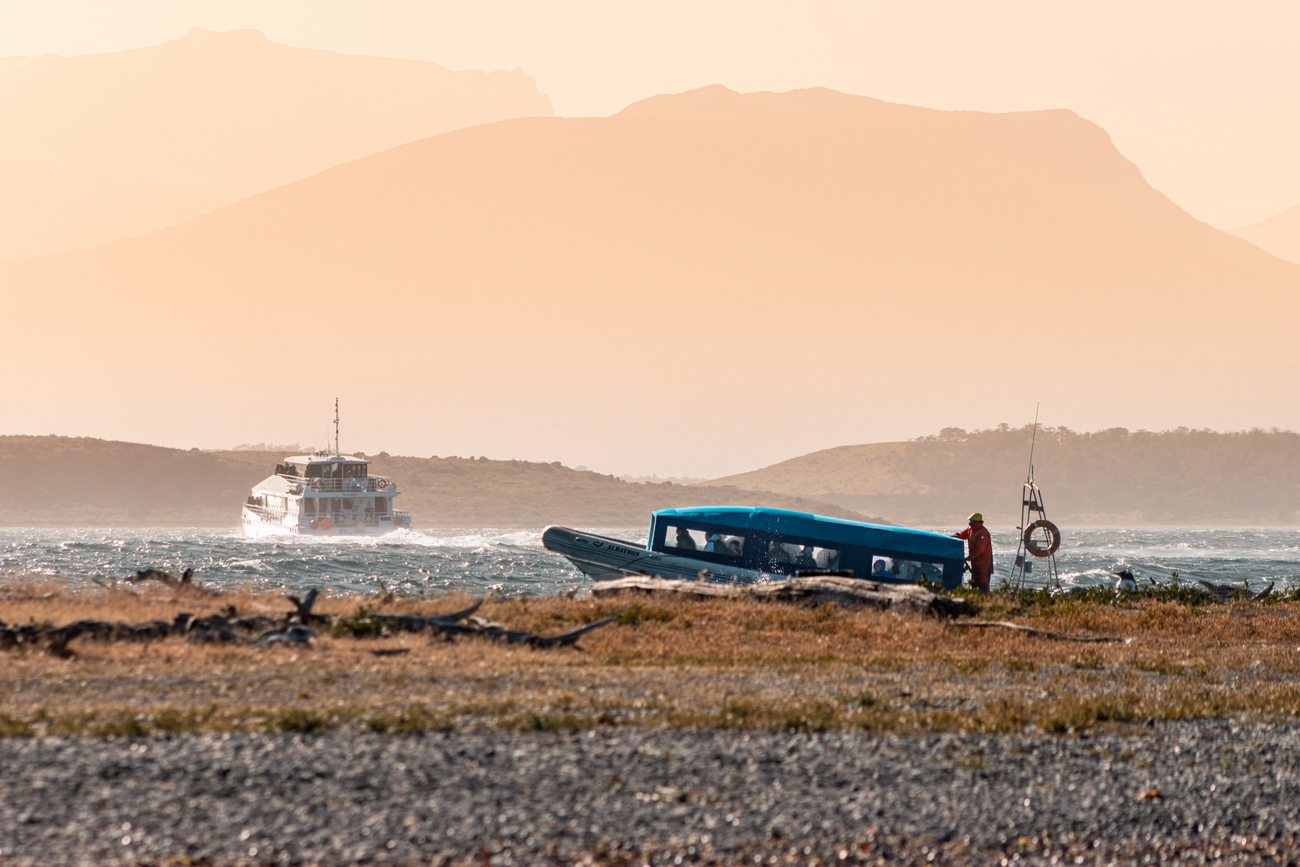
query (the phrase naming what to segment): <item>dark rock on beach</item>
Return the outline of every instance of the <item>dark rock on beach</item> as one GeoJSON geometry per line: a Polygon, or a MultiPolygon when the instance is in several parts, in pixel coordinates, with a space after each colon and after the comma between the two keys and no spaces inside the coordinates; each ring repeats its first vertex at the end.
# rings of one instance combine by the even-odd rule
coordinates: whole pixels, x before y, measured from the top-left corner
{"type": "Polygon", "coordinates": [[[1300,848],[1300,726],[1242,727],[1216,722],[1162,725],[1131,733],[1082,737],[955,735],[906,736],[610,730],[573,734],[466,732],[404,737],[356,734],[179,736],[165,739],[8,739],[0,742],[4,787],[0,805],[0,864],[227,863],[269,864],[418,863],[674,863],[783,863],[921,861],[990,863],[1016,855],[1022,863],[1285,861],[1300,848]]]}

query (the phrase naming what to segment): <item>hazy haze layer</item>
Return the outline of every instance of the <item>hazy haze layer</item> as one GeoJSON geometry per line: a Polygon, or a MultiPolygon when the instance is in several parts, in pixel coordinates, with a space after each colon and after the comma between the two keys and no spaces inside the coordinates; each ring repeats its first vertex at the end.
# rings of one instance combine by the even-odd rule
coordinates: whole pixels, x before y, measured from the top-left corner
{"type": "Polygon", "coordinates": [[[1300,204],[1278,215],[1250,226],[1234,230],[1234,234],[1288,261],[1300,263],[1300,204]]]}
{"type": "Polygon", "coordinates": [[[720,83],[742,92],[822,86],[932,108],[999,111],[1069,108],[1108,129],[1122,154],[1140,165],[1153,185],[1196,216],[1224,229],[1249,224],[1300,203],[1300,176],[1294,169],[1300,146],[1300,5],[1282,0],[1241,0],[1230,5],[1180,0],[1058,0],[1054,2],[939,0],[824,0],[813,5],[792,0],[630,3],[566,0],[538,3],[515,0],[331,0],[277,0],[273,3],[244,0],[121,0],[48,0],[8,6],[0,30],[0,55],[82,54],[149,45],[176,38],[195,25],[213,30],[258,29],[280,43],[368,55],[421,59],[460,69],[524,69],[554,101],[558,114],[604,116],[644,97],[720,83]]]}
{"type": "Polygon", "coordinates": [[[0,193],[0,260],[66,250],[145,233],[347,161],[440,132],[518,116],[551,115],[550,100],[522,73],[457,72],[426,62],[355,56],[277,45],[254,31],[215,33],[195,29],[182,38],[146,48],[77,57],[0,58],[0,193]]]}
{"type": "Polygon", "coordinates": [[[643,101],[608,119],[524,118],[455,131],[350,163],[150,236],[42,260],[0,265],[0,280],[14,290],[12,357],[40,361],[0,390],[18,429],[111,437],[182,446],[305,440],[324,428],[333,396],[345,399],[348,448],[560,460],[628,472],[717,475],[848,442],[906,438],[950,425],[1023,420],[1041,399],[1055,422],[1078,428],[1300,426],[1300,410],[1285,396],[1298,371],[1291,336],[1300,298],[1300,268],[1197,221],[1149,186],[1100,128],[1067,111],[996,114],[932,111],[821,90],[743,95],[711,88],[643,101]]]}

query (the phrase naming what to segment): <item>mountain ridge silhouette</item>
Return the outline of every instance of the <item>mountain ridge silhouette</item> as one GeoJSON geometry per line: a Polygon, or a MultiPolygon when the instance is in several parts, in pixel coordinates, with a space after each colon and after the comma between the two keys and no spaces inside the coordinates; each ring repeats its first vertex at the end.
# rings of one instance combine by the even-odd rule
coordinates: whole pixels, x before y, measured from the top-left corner
{"type": "Polygon", "coordinates": [[[524,114],[552,115],[550,101],[523,72],[454,71],[430,62],[373,57],[281,45],[252,30],[217,32],[194,28],[181,38],[151,46],[90,55],[0,59],[0,154],[101,180],[100,184],[128,185],[134,192],[113,194],[93,186],[80,193],[68,185],[8,201],[0,223],[0,259],[39,255],[142,233],[316,173],[334,165],[447,130],[524,114]],[[194,203],[186,209],[167,208],[152,225],[127,218],[124,232],[99,210],[149,213],[148,188],[158,189],[164,205],[168,197],[194,203]],[[31,213],[58,212],[70,227],[62,234],[56,218],[38,234],[32,232],[31,213]]]}
{"type": "MultiPolygon", "coordinates": [[[[19,298],[16,349],[44,357],[35,381],[72,385],[81,405],[107,411],[113,384],[130,381],[145,404],[221,418],[284,416],[276,384],[364,395],[361,422],[405,432],[402,451],[429,451],[412,431],[437,431],[460,451],[556,455],[577,448],[583,462],[628,466],[639,453],[728,456],[735,465],[858,439],[883,417],[914,431],[1021,407],[1034,393],[1068,403],[1075,413],[1153,427],[1175,413],[1196,426],[1298,425],[1300,418],[1276,395],[1300,370],[1288,347],[1300,291],[1300,269],[1195,219],[1147,184],[1098,127],[1067,111],[996,114],[891,108],[879,101],[825,91],[750,95],[711,90],[646,101],[638,111],[606,118],[518,118],[447,132],[344,164],[146,237],[0,268],[19,298]],[[331,356],[330,335],[383,335],[377,364],[331,356]],[[114,351],[110,335],[143,333],[150,334],[151,352],[185,360],[178,369],[114,351]],[[41,321],[60,320],[60,353],[42,353],[41,321]],[[233,379],[250,387],[229,396],[216,386],[233,379]],[[409,378],[437,400],[412,399],[409,378]],[[608,395],[609,414],[594,410],[592,395],[608,395]],[[613,410],[633,382],[638,400],[613,410]]],[[[157,417],[112,435],[169,442],[186,435],[179,419],[157,417]]],[[[292,430],[247,434],[221,421],[212,433],[228,442],[295,438],[292,430]]],[[[47,404],[39,427],[74,431],[74,412],[47,404]]]]}

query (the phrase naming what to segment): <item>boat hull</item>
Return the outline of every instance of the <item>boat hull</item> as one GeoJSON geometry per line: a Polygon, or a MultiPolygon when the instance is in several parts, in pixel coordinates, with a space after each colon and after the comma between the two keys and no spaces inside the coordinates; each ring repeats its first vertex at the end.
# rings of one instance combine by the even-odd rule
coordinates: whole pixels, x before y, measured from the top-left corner
{"type": "Polygon", "coordinates": [[[394,523],[334,526],[329,529],[305,527],[289,524],[269,522],[257,515],[245,510],[242,516],[242,524],[244,535],[250,538],[259,538],[297,536],[328,537],[373,537],[387,535],[403,529],[409,529],[407,525],[394,523]]]}
{"type": "Polygon", "coordinates": [[[565,557],[592,580],[606,580],[634,575],[648,575],[665,578],[735,583],[749,583],[776,578],[787,578],[749,569],[728,567],[649,550],[625,541],[555,526],[544,529],[542,539],[544,547],[565,557]]]}

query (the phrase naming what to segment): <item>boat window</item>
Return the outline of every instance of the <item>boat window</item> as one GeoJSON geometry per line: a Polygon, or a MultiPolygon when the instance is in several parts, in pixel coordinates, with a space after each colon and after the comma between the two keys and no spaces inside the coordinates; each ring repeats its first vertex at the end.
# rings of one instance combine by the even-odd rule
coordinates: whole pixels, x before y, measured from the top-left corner
{"type": "Polygon", "coordinates": [[[893,559],[887,557],[875,556],[873,559],[870,577],[880,579],[894,579],[898,577],[895,571],[895,564],[893,559]]]}
{"type": "Polygon", "coordinates": [[[802,570],[837,570],[841,568],[841,550],[809,544],[801,544],[775,539],[768,544],[767,559],[767,566],[776,572],[785,573],[802,570]]]}
{"type": "Polygon", "coordinates": [[[666,547],[692,551],[703,550],[706,542],[706,534],[699,530],[691,530],[687,528],[669,525],[666,530],[664,543],[666,547]]]}
{"type": "Polygon", "coordinates": [[[343,464],[343,478],[365,478],[367,475],[367,464],[343,464]]]}
{"type": "Polygon", "coordinates": [[[944,570],[944,566],[940,563],[909,561],[912,569],[908,570],[909,580],[918,581],[923,580],[942,585],[944,570]]]}
{"type": "Polygon", "coordinates": [[[374,508],[377,513],[382,514],[387,513],[389,500],[384,497],[376,497],[374,508]]]}
{"type": "Polygon", "coordinates": [[[709,553],[714,553],[734,557],[741,557],[744,553],[744,536],[716,533],[708,533],[702,550],[709,553]]]}
{"type": "Polygon", "coordinates": [[[315,499],[308,497],[302,499],[302,514],[309,516],[315,516],[315,499]]]}
{"type": "Polygon", "coordinates": [[[743,535],[722,533],[671,525],[665,527],[664,545],[666,549],[682,551],[698,551],[738,558],[744,556],[746,548],[746,539],[743,535]]]}
{"type": "Polygon", "coordinates": [[[893,564],[893,570],[895,575],[901,580],[910,582],[914,582],[918,580],[922,577],[922,569],[923,565],[921,562],[912,560],[903,560],[895,558],[893,564]]]}

